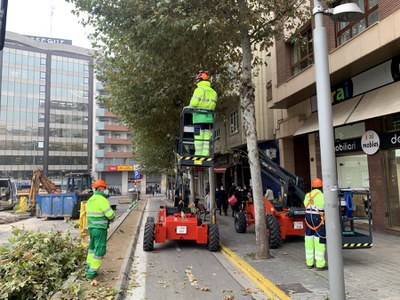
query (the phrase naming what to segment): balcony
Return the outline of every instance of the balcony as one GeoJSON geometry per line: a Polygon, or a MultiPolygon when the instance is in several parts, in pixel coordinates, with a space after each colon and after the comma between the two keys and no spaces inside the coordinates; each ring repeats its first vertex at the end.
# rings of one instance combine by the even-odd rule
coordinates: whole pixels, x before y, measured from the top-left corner
{"type": "Polygon", "coordinates": [[[102,157],[109,158],[132,158],[132,152],[104,152],[104,156],[102,157]]]}
{"type": "Polygon", "coordinates": [[[96,144],[104,144],[121,145],[129,145],[131,144],[130,140],[126,139],[118,138],[107,138],[103,136],[97,136],[96,139],[96,144]]]}
{"type": "Polygon", "coordinates": [[[125,132],[129,132],[129,130],[126,126],[115,124],[109,124],[105,122],[97,122],[96,125],[96,130],[101,131],[114,131],[125,132]]]}
{"type": "Polygon", "coordinates": [[[105,117],[116,118],[117,116],[113,113],[103,108],[98,108],[96,111],[96,117],[105,117]]]}

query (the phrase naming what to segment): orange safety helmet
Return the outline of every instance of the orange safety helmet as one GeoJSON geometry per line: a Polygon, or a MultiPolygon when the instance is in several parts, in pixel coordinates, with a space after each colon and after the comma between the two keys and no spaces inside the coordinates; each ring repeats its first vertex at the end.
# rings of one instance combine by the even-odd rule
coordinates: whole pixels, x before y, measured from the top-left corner
{"type": "Polygon", "coordinates": [[[208,72],[206,71],[201,70],[194,76],[194,80],[196,83],[204,80],[208,80],[209,78],[208,72]]]}
{"type": "Polygon", "coordinates": [[[107,183],[106,185],[105,181],[100,179],[101,180],[96,180],[93,184],[93,188],[96,189],[99,187],[102,187],[107,188],[107,183]]]}
{"type": "Polygon", "coordinates": [[[312,181],[312,187],[315,188],[321,188],[323,187],[323,183],[321,179],[319,178],[314,178],[312,181]]]}

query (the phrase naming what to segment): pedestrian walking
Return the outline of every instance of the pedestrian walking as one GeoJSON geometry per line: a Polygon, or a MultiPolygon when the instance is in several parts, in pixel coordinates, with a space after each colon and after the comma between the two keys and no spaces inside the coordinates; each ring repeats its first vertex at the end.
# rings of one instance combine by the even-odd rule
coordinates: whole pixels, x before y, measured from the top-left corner
{"type": "Polygon", "coordinates": [[[268,185],[266,189],[265,196],[264,194],[265,199],[272,201],[274,200],[274,194],[271,187],[269,186],[268,185]]]}
{"type": "Polygon", "coordinates": [[[88,228],[90,239],[90,245],[89,243],[86,264],[86,279],[94,279],[98,274],[99,269],[106,253],[107,235],[107,230],[109,226],[109,222],[114,220],[115,214],[110,205],[105,192],[107,185],[104,180],[96,180],[93,184],[94,194],[89,199],[86,204],[86,212],[88,228]]]}
{"type": "Polygon", "coordinates": [[[236,213],[240,211],[240,208],[242,204],[244,197],[243,192],[243,188],[242,190],[241,186],[237,186],[236,190],[233,194],[237,199],[236,203],[233,205],[231,205],[232,209],[232,217],[234,217],[236,213]]]}
{"type": "Polygon", "coordinates": [[[211,207],[211,199],[209,190],[206,190],[205,201],[205,205],[207,214],[209,211],[210,213],[211,207]]]}
{"type": "Polygon", "coordinates": [[[200,70],[194,77],[194,81],[197,86],[191,98],[189,106],[191,107],[205,110],[205,112],[199,113],[194,112],[192,119],[194,126],[195,155],[208,156],[210,155],[210,142],[212,138],[212,133],[211,131],[214,120],[213,114],[206,112],[215,110],[217,99],[217,92],[212,88],[209,80],[209,76],[207,71],[200,70]]]}
{"type": "Polygon", "coordinates": [[[306,219],[305,246],[306,264],[308,268],[312,268],[315,266],[317,270],[326,270],[327,267],[325,259],[326,241],[325,219],[324,210],[324,196],[322,190],[323,184],[321,178],[315,178],[312,182],[312,190],[305,195],[304,204],[306,211],[306,219]]]}
{"type": "Polygon", "coordinates": [[[223,185],[221,185],[220,190],[220,196],[222,204],[222,208],[225,216],[227,216],[228,204],[228,194],[225,190],[223,185]]]}
{"type": "Polygon", "coordinates": [[[216,197],[217,201],[217,207],[219,211],[219,214],[222,215],[222,211],[226,217],[227,216],[228,202],[228,195],[224,189],[223,185],[220,185],[222,186],[218,189],[217,187],[216,197]]]}

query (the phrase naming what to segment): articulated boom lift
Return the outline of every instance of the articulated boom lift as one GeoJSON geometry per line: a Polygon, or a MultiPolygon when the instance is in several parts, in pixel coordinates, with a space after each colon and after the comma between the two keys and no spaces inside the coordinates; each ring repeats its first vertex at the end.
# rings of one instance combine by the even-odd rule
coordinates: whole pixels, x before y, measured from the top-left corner
{"type": "MultiPolygon", "coordinates": [[[[270,248],[278,248],[283,240],[288,236],[297,235],[304,235],[305,231],[305,210],[302,206],[304,195],[302,189],[303,183],[302,179],[292,174],[274,162],[265,154],[260,149],[259,155],[261,170],[270,180],[282,187],[283,191],[282,198],[280,203],[272,202],[266,199],[264,201],[265,214],[270,248]]],[[[235,230],[239,233],[245,233],[247,227],[255,224],[255,212],[254,203],[248,202],[240,212],[235,215],[235,230]]]]}
{"type": "MultiPolygon", "coordinates": [[[[217,224],[213,223],[206,223],[201,219],[199,210],[192,203],[190,208],[185,205],[184,181],[181,179],[180,185],[182,192],[181,196],[183,201],[183,205],[178,204],[181,201],[175,201],[175,207],[167,207],[165,204],[161,206],[157,216],[157,220],[149,216],[145,224],[143,246],[143,251],[152,251],[154,248],[154,243],[164,243],[168,240],[181,240],[194,241],[198,244],[205,244],[210,251],[219,251],[219,230],[217,224]]],[[[180,132],[176,155],[177,167],[177,173],[183,167],[210,167],[214,165],[214,123],[209,125],[209,129],[212,133],[210,139],[196,140],[196,142],[202,142],[209,147],[208,151],[208,155],[195,155],[195,127],[192,122],[192,113],[197,113],[214,114],[214,112],[207,110],[201,110],[189,107],[185,107],[181,113],[180,132]]],[[[177,185],[179,181],[179,177],[177,174],[177,185]]]]}
{"type": "MultiPolygon", "coordinates": [[[[373,244],[372,241],[372,229],[370,203],[370,195],[368,191],[358,189],[341,189],[338,194],[338,198],[340,210],[338,212],[341,221],[342,233],[342,249],[352,249],[371,248],[373,244]],[[353,210],[354,204],[353,197],[361,197],[365,198],[366,210],[366,216],[353,216],[353,210]],[[361,230],[355,227],[356,222],[363,222],[367,225],[367,230],[361,230]]],[[[290,230],[288,232],[301,234],[302,230],[297,229],[293,231],[290,229],[294,223],[295,219],[302,218],[304,224],[305,209],[303,207],[303,202],[305,194],[302,190],[303,186],[303,179],[289,172],[270,159],[265,153],[260,150],[259,153],[260,158],[261,172],[274,182],[280,185],[283,189],[282,201],[281,205],[274,204],[274,209],[279,212],[284,212],[284,214],[279,213],[281,219],[278,218],[282,230],[284,225],[290,230]],[[282,218],[285,215],[289,218],[282,218]]],[[[284,239],[284,234],[282,231],[282,239],[284,239]]],[[[300,223],[296,223],[298,228],[300,223]]]]}

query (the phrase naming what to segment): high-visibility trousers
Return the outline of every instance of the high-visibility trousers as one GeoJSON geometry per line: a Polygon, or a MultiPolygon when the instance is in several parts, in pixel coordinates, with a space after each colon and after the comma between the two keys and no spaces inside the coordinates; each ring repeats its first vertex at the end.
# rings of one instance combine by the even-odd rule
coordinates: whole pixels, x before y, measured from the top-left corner
{"type": "MultiPolygon", "coordinates": [[[[315,265],[318,269],[326,266],[325,256],[326,244],[326,234],[325,225],[321,226],[315,230],[306,225],[305,240],[305,250],[306,262],[307,266],[313,266],[315,262],[315,265]]],[[[321,217],[317,214],[308,214],[307,212],[306,217],[307,222],[313,226],[317,226],[321,221],[321,217]]]]}
{"type": "Polygon", "coordinates": [[[196,124],[195,126],[194,139],[195,151],[195,155],[204,156],[209,156],[210,154],[210,143],[212,138],[212,134],[211,130],[208,129],[208,124],[196,124]]]}
{"type": "Polygon", "coordinates": [[[86,278],[91,279],[98,275],[98,272],[101,265],[104,257],[106,253],[107,233],[107,229],[89,228],[90,242],[88,248],[88,252],[86,262],[86,278]]]}

